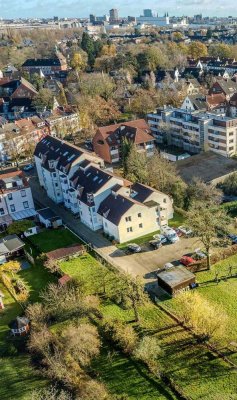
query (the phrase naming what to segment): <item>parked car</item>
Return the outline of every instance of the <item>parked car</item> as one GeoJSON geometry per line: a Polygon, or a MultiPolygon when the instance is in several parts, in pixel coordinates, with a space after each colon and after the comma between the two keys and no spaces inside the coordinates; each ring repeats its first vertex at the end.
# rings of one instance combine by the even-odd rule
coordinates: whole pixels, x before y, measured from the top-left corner
{"type": "Polygon", "coordinates": [[[182,256],[181,260],[180,258],[180,263],[186,266],[188,266],[194,263],[195,263],[195,262],[194,258],[193,258],[189,256],[182,256]]]}
{"type": "Polygon", "coordinates": [[[188,236],[192,235],[192,233],[193,233],[191,229],[185,226],[182,226],[178,227],[178,229],[183,235],[188,236]]]}
{"type": "Polygon", "coordinates": [[[164,235],[158,234],[157,234],[153,236],[153,239],[159,241],[163,244],[167,243],[168,240],[167,239],[164,235]]]}
{"type": "Polygon", "coordinates": [[[168,241],[172,243],[177,243],[175,242],[179,241],[179,238],[175,230],[167,225],[162,227],[162,234],[166,237],[168,241]]]}
{"type": "Polygon", "coordinates": [[[193,258],[196,260],[205,259],[207,257],[206,253],[205,253],[199,249],[196,249],[193,255],[193,258]]]}
{"type": "Polygon", "coordinates": [[[153,240],[149,241],[150,246],[154,248],[155,249],[160,249],[158,248],[162,247],[162,242],[159,240],[153,240]]]}
{"type": "Polygon", "coordinates": [[[34,169],[34,165],[32,164],[28,164],[24,166],[23,169],[25,172],[29,171],[33,169],[34,169]]]}
{"type": "Polygon", "coordinates": [[[138,244],[134,243],[129,243],[131,244],[128,244],[127,248],[130,252],[137,253],[141,252],[141,248],[138,244]]]}
{"type": "Polygon", "coordinates": [[[229,234],[228,237],[231,241],[233,245],[234,244],[237,244],[237,235],[233,234],[229,234]]]}
{"type": "Polygon", "coordinates": [[[166,263],[164,266],[164,269],[167,270],[168,270],[174,267],[174,264],[170,263],[166,263]]]}

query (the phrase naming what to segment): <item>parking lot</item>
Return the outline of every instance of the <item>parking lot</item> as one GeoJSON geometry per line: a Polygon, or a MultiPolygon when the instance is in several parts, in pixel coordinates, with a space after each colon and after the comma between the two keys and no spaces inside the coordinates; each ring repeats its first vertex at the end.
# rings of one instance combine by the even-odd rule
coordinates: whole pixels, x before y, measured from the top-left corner
{"type": "Polygon", "coordinates": [[[198,238],[189,237],[189,238],[181,237],[179,241],[173,244],[169,244],[163,245],[159,250],[153,250],[147,246],[144,246],[141,253],[137,253],[123,256],[121,254],[121,250],[116,256],[116,253],[109,255],[112,257],[117,258],[115,256],[122,257],[124,262],[126,259],[127,272],[135,275],[139,275],[147,280],[154,279],[154,271],[163,266],[168,262],[173,262],[177,265],[179,264],[179,260],[183,255],[190,254],[196,250],[197,248],[201,248],[202,246],[198,238]]]}

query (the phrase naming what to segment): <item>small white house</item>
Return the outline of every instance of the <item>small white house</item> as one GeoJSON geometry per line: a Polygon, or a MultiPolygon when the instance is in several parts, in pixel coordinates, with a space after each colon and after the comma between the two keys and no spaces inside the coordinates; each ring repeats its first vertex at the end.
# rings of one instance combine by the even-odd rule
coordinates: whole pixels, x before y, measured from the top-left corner
{"type": "Polygon", "coordinates": [[[57,228],[63,225],[63,223],[61,217],[57,216],[48,206],[47,208],[41,209],[37,211],[37,213],[40,223],[41,223],[47,228],[57,228]]]}

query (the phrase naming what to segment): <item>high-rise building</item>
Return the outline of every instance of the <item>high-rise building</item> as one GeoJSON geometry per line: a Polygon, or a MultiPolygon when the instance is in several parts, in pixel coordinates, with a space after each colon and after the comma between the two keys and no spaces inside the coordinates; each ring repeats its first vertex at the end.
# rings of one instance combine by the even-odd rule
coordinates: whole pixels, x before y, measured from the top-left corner
{"type": "Polygon", "coordinates": [[[150,9],[144,9],[143,12],[144,17],[154,17],[155,16],[153,11],[150,9]]]}
{"type": "Polygon", "coordinates": [[[92,14],[90,14],[89,19],[90,19],[90,23],[94,23],[96,20],[96,16],[92,14]]]}
{"type": "Polygon", "coordinates": [[[110,21],[117,21],[119,18],[118,13],[118,9],[112,9],[109,11],[110,15],[110,21]]]}

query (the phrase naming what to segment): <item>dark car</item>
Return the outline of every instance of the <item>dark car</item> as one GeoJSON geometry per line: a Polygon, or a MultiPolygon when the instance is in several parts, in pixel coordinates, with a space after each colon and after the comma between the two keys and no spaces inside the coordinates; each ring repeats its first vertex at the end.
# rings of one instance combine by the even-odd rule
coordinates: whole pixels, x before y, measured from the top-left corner
{"type": "Polygon", "coordinates": [[[149,242],[150,246],[154,248],[154,249],[158,249],[163,246],[162,245],[161,241],[157,240],[152,240],[150,241],[149,242]]]}
{"type": "Polygon", "coordinates": [[[34,169],[34,165],[32,164],[28,164],[24,166],[23,169],[26,173],[27,172],[33,169],[34,169]]]}
{"type": "Polygon", "coordinates": [[[234,244],[237,244],[237,235],[233,234],[229,234],[228,237],[231,241],[233,245],[234,244]]]}

